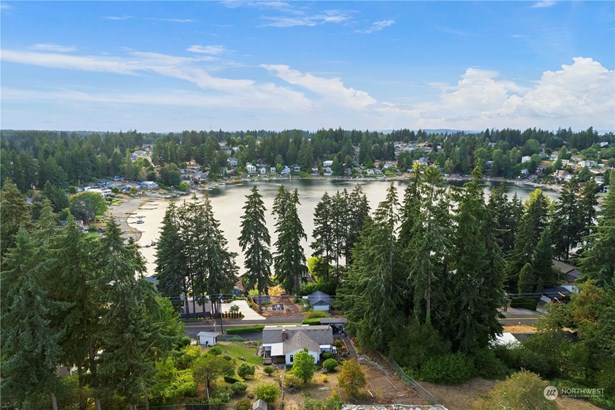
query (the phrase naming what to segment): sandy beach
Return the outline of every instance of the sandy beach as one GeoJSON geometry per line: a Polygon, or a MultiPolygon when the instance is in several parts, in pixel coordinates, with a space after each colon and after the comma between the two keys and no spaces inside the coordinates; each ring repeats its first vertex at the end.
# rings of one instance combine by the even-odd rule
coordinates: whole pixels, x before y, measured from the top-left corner
{"type": "Polygon", "coordinates": [[[128,218],[138,210],[143,205],[152,200],[150,197],[140,197],[138,198],[130,198],[126,199],[120,204],[116,206],[112,206],[109,210],[111,214],[120,228],[127,236],[132,238],[137,243],[141,237],[142,232],[128,224],[128,218]]]}

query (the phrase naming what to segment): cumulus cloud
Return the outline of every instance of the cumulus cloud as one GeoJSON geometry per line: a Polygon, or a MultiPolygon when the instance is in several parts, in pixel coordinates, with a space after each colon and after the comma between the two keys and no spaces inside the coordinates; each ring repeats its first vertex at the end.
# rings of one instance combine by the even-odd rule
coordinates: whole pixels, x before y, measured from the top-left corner
{"type": "Polygon", "coordinates": [[[376,21],[371,24],[371,26],[364,30],[358,30],[359,33],[369,34],[380,31],[395,24],[396,22],[397,21],[391,19],[389,20],[382,20],[376,21]]]}

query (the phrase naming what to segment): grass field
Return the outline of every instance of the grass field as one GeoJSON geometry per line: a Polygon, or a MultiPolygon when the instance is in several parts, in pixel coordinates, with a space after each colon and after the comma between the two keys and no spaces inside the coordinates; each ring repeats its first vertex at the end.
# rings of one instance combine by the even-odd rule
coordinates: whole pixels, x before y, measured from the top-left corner
{"type": "Polygon", "coordinates": [[[247,346],[240,342],[219,342],[218,344],[224,352],[228,352],[229,355],[236,359],[240,357],[244,357],[247,362],[254,365],[262,365],[262,358],[257,356],[256,346],[253,345],[247,346]]]}

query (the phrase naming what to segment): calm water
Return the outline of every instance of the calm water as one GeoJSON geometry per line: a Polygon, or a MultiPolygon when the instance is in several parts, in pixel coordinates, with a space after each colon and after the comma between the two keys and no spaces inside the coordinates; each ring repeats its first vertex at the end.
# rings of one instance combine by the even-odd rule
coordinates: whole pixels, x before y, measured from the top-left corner
{"type": "MultiPolygon", "coordinates": [[[[240,234],[240,218],[243,212],[242,207],[254,184],[258,186],[267,210],[266,215],[266,222],[269,229],[273,245],[276,239],[274,232],[274,220],[271,214],[272,204],[281,183],[289,190],[298,189],[300,202],[298,212],[307,236],[307,241],[302,242],[307,255],[311,250],[309,246],[312,240],[313,222],[313,212],[322,195],[327,192],[331,195],[340,190],[346,189],[350,192],[357,183],[362,187],[373,210],[385,196],[386,190],[390,183],[382,181],[359,181],[305,180],[292,180],[281,182],[249,182],[217,188],[209,192],[215,216],[219,220],[231,251],[238,253],[236,261],[242,274],[244,259],[239,245],[238,238],[240,234]]],[[[129,223],[143,233],[139,241],[141,251],[147,262],[147,275],[153,275],[155,266],[155,247],[149,246],[153,241],[158,241],[159,231],[165,212],[169,203],[168,199],[147,203],[138,210],[137,214],[143,216],[143,224],[134,224],[138,219],[129,218],[129,223]]],[[[535,188],[517,186],[509,186],[509,197],[516,193],[523,202],[535,188]]],[[[398,195],[401,200],[407,181],[394,181],[394,185],[398,190],[398,195]]],[[[543,191],[553,199],[557,198],[557,193],[550,191],[543,191]]],[[[491,189],[492,185],[488,185],[485,189],[487,197],[491,189]]]]}

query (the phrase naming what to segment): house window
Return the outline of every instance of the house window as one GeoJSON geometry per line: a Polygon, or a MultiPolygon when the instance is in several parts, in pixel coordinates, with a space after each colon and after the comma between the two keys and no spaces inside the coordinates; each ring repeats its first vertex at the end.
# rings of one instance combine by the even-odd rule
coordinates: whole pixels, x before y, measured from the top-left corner
{"type": "Polygon", "coordinates": [[[293,363],[293,359],[294,355],[290,355],[290,362],[293,363]]]}

